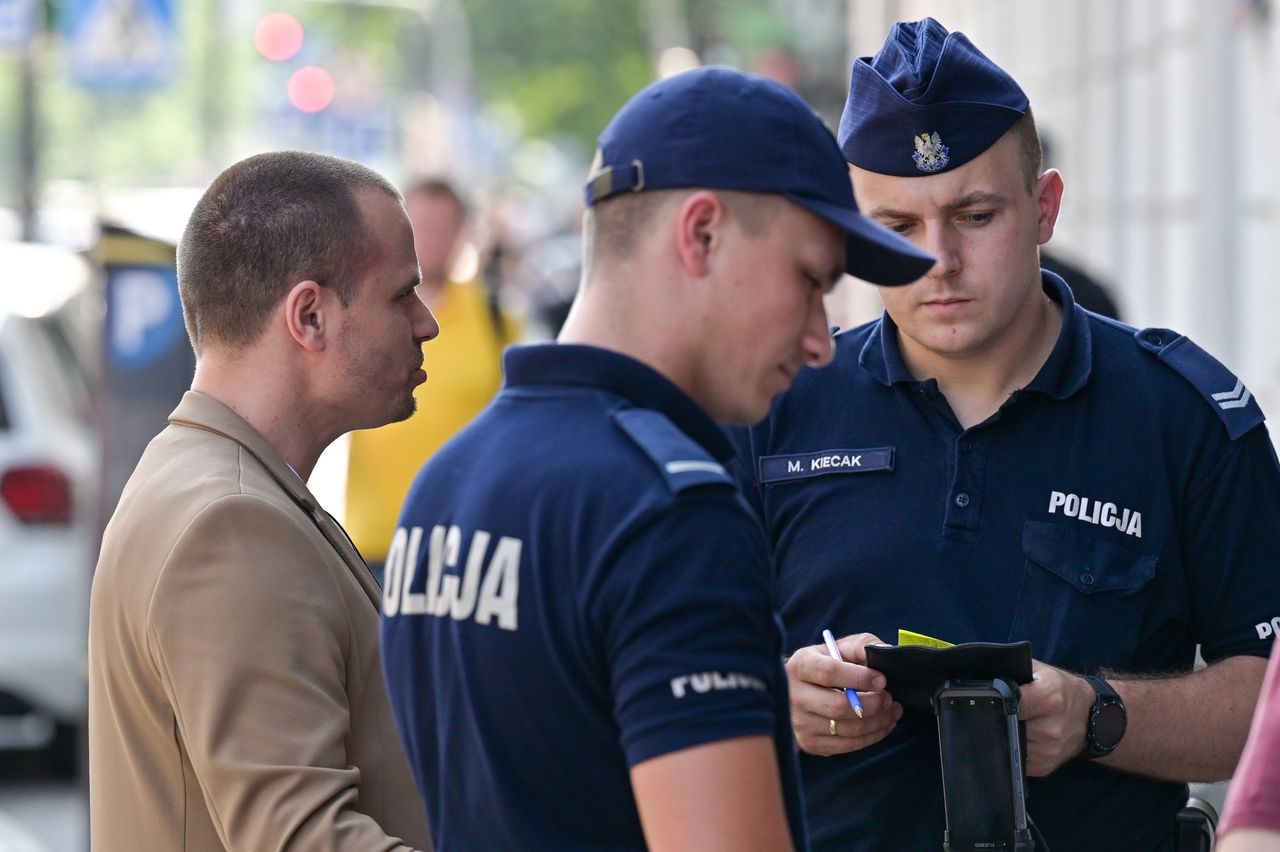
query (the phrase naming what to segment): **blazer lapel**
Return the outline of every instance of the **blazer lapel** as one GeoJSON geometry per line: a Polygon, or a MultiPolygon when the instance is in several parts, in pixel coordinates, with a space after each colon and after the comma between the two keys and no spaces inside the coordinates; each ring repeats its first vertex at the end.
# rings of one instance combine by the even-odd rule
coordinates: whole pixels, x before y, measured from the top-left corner
{"type": "Polygon", "coordinates": [[[342,527],[316,500],[304,482],[263,436],[230,408],[211,397],[196,391],[187,391],[169,419],[171,423],[190,426],[219,434],[239,444],[258,459],[286,494],[303,510],[341,558],[367,593],[375,610],[381,607],[381,590],[364,560],[342,527]]]}

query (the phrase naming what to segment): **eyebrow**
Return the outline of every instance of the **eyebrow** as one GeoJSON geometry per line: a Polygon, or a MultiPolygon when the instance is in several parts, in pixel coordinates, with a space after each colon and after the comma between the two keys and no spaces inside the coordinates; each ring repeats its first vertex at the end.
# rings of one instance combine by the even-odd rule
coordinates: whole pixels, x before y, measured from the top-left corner
{"type": "Polygon", "coordinates": [[[824,291],[829,292],[838,284],[847,273],[846,267],[847,263],[847,255],[843,254],[841,260],[825,268],[816,264],[812,265],[802,262],[801,266],[804,274],[812,276],[823,283],[824,291]]]}
{"type": "Polygon", "coordinates": [[[837,265],[833,265],[827,274],[827,282],[826,291],[829,293],[838,285],[847,273],[846,264],[847,263],[843,262],[837,265]]]}
{"type": "MultiPolygon", "coordinates": [[[[1007,197],[1001,194],[980,190],[976,190],[942,206],[943,211],[950,212],[981,206],[1003,206],[1007,201],[1007,197]]],[[[873,209],[868,213],[871,217],[887,219],[912,219],[917,218],[916,214],[898,210],[884,205],[873,209]]]]}
{"type": "Polygon", "coordinates": [[[965,195],[949,204],[943,206],[943,210],[954,211],[979,206],[1001,206],[1007,202],[1007,198],[1001,194],[979,190],[965,195]]]}
{"type": "Polygon", "coordinates": [[[823,293],[830,293],[840,282],[847,273],[844,262],[832,265],[824,271],[820,271],[820,267],[816,264],[811,264],[803,260],[797,260],[797,271],[804,276],[822,284],[823,293]]]}

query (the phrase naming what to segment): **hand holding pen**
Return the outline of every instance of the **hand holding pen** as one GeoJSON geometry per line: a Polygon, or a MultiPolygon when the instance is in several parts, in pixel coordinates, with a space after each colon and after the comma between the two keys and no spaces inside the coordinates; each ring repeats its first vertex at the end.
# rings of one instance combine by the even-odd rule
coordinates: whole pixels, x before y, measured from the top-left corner
{"type": "Polygon", "coordinates": [[[852,752],[877,743],[890,733],[902,715],[902,708],[885,689],[884,674],[866,666],[865,646],[883,642],[871,633],[850,634],[838,640],[826,630],[823,643],[798,648],[788,659],[786,665],[790,697],[792,729],[799,747],[810,754],[824,756],[852,752]]]}
{"type": "MultiPolygon", "coordinates": [[[[844,662],[843,658],[836,643],[835,637],[829,629],[824,629],[822,635],[830,656],[838,662],[844,662]]],[[[860,720],[864,714],[862,705],[856,690],[851,688],[845,688],[844,691],[851,707],[860,720]]],[[[834,734],[835,725],[833,721],[831,726],[834,734]]]]}

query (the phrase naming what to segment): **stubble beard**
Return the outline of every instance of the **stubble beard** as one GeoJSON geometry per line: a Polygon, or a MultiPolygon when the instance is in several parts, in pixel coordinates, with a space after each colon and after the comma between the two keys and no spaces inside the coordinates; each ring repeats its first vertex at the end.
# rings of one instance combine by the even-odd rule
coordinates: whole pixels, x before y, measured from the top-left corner
{"type": "Polygon", "coordinates": [[[413,394],[412,390],[410,390],[408,398],[404,403],[397,411],[396,415],[387,422],[392,423],[402,422],[407,420],[417,412],[418,404],[418,400],[413,394]]]}
{"type": "Polygon", "coordinates": [[[382,370],[372,371],[366,368],[351,368],[348,372],[348,378],[355,387],[366,389],[365,400],[369,410],[381,412],[376,423],[364,428],[374,428],[407,420],[417,411],[418,401],[415,395],[416,384],[405,378],[397,389],[394,406],[389,404],[387,409],[380,409],[368,404],[388,390],[386,381],[394,368],[389,366],[382,370]]]}

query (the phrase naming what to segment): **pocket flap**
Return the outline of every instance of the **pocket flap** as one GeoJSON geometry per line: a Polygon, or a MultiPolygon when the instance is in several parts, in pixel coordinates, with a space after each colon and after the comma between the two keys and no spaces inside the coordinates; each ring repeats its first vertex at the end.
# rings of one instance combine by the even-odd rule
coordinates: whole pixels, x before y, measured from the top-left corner
{"type": "Polygon", "coordinates": [[[1023,548],[1027,558],[1070,584],[1083,594],[1110,592],[1128,593],[1139,590],[1154,577],[1158,561],[1157,556],[1140,554],[1116,544],[1086,536],[1079,532],[1050,523],[1030,521],[1024,525],[1023,548]]]}

